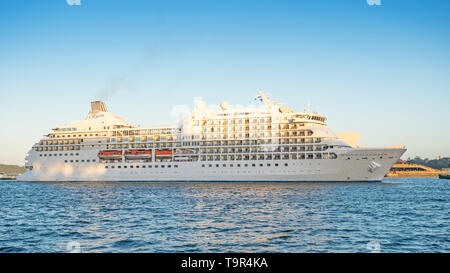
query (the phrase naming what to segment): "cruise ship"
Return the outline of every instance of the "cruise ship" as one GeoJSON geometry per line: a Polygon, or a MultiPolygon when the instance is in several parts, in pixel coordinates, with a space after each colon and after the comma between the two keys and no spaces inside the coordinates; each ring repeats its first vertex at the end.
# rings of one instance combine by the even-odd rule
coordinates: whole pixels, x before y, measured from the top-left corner
{"type": "Polygon", "coordinates": [[[241,108],[230,107],[227,102],[222,102],[219,107],[212,109],[203,101],[198,101],[194,109],[175,126],[159,127],[146,127],[134,126],[115,114],[108,112],[104,103],[100,101],[91,102],[91,110],[85,119],[54,128],[31,148],[26,158],[26,172],[16,178],[21,181],[256,181],[381,181],[391,167],[406,150],[404,146],[394,146],[379,148],[364,148],[352,145],[331,131],[326,125],[326,117],[308,109],[301,112],[294,111],[266,95],[260,90],[257,99],[261,102],[260,106],[241,108]]]}

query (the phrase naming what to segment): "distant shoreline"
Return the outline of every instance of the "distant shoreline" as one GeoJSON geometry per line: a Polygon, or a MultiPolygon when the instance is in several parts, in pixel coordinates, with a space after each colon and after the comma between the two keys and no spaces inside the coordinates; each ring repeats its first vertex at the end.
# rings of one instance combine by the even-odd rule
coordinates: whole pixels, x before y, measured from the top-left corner
{"type": "Polygon", "coordinates": [[[25,172],[26,170],[24,166],[14,165],[0,164],[0,173],[11,174],[21,174],[25,172]]]}

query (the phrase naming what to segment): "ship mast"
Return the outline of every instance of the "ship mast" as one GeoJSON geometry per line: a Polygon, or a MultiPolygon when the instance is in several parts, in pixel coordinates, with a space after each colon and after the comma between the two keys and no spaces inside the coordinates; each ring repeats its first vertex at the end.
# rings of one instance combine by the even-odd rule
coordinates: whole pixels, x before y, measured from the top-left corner
{"type": "Polygon", "coordinates": [[[275,100],[271,101],[268,96],[265,95],[262,91],[262,89],[259,89],[259,96],[256,98],[258,99],[264,103],[266,107],[266,109],[270,111],[272,108],[272,106],[276,106],[281,113],[294,113],[295,111],[289,108],[282,105],[282,103],[280,103],[275,100]]]}

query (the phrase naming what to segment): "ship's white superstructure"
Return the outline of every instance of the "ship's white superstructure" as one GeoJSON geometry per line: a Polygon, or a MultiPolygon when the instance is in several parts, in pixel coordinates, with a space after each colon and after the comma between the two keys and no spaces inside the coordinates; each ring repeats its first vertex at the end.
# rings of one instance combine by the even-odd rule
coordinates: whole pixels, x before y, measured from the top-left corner
{"type": "Polygon", "coordinates": [[[265,103],[263,107],[239,109],[231,109],[226,102],[221,103],[219,110],[208,109],[201,100],[189,115],[183,119],[179,126],[157,127],[138,127],[130,124],[122,118],[107,111],[104,103],[97,101],[91,103],[91,110],[85,120],[71,122],[67,125],[57,127],[31,148],[26,159],[26,172],[16,179],[26,181],[380,181],[392,166],[407,149],[403,147],[377,148],[365,148],[353,147],[330,130],[325,123],[326,117],[310,111],[297,112],[269,98],[260,91],[258,98],[265,103]]]}

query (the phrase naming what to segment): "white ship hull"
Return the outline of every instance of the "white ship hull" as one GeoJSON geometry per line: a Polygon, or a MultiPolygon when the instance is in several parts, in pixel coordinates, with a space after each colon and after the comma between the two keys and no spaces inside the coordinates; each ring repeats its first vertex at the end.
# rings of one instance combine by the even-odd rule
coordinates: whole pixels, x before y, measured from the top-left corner
{"type": "MultiPolygon", "coordinates": [[[[381,181],[390,168],[401,156],[407,150],[400,148],[381,148],[377,149],[359,148],[347,148],[338,153],[338,159],[254,160],[231,161],[191,162],[149,162],[116,164],[100,163],[67,163],[63,164],[49,160],[43,161],[41,165],[37,164],[38,170],[29,171],[17,177],[17,181],[174,181],[229,181],[240,181],[263,182],[268,181],[285,182],[308,181],[335,181],[339,182],[370,181],[381,181]],[[377,164],[375,169],[369,168],[373,161],[377,164]],[[114,169],[109,168],[114,165],[114,169]]],[[[96,151],[86,151],[85,153],[96,154],[96,151]]],[[[90,155],[79,154],[81,157],[90,155]]]]}

